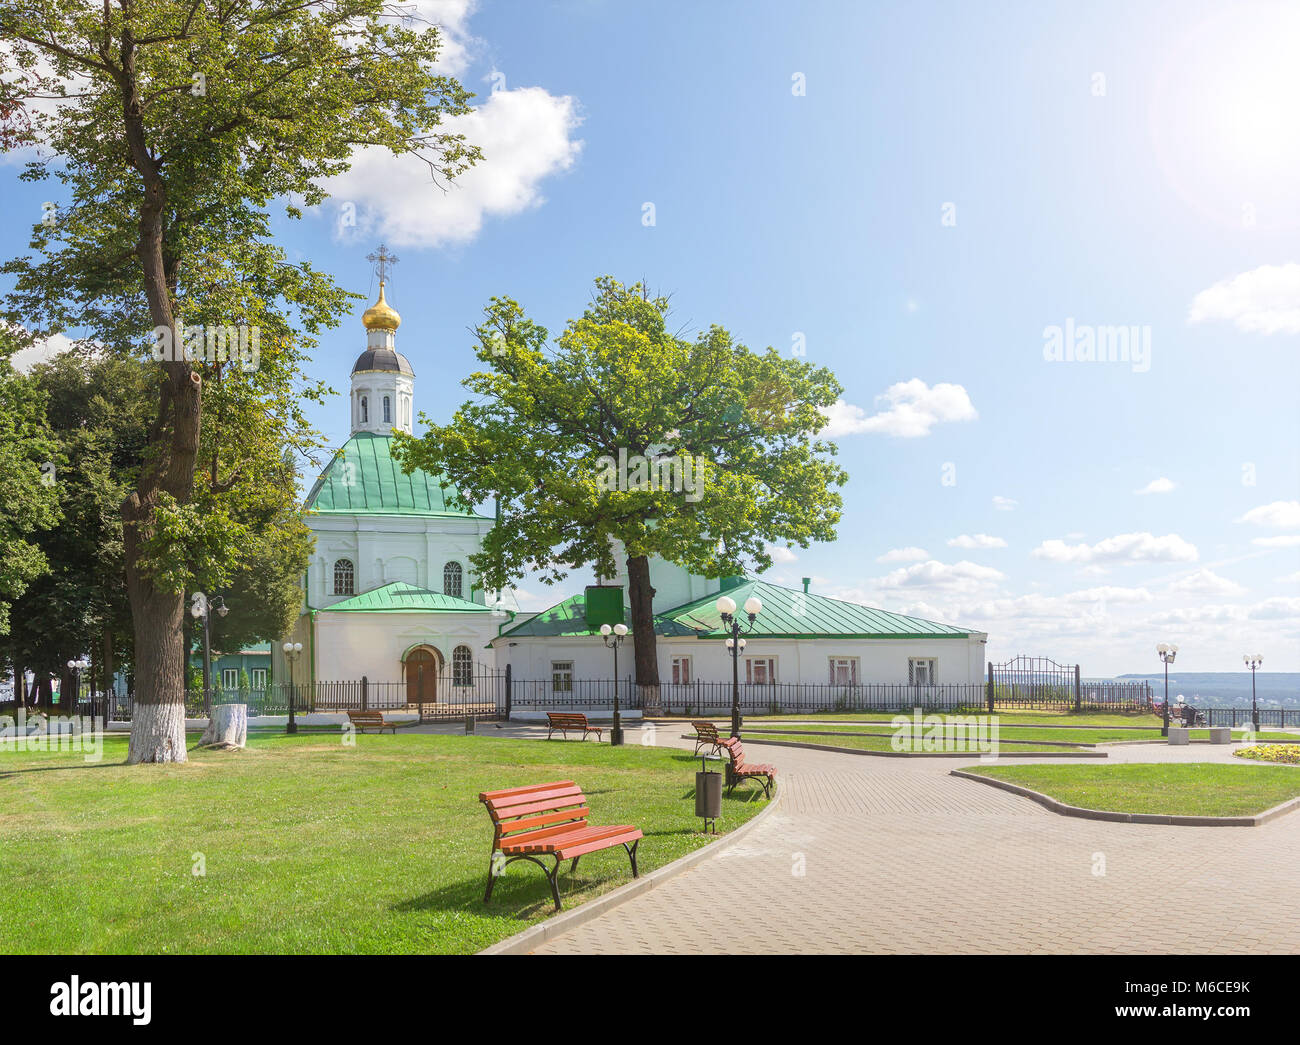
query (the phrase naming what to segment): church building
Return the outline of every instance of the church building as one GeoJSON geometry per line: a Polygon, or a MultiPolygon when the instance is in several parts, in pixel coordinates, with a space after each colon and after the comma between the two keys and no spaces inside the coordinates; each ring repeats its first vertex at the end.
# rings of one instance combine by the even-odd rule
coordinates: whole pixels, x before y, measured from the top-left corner
{"type": "MultiPolygon", "coordinates": [[[[367,341],[350,375],[350,437],[327,465],[306,497],[307,522],[316,540],[304,583],[303,611],[290,638],[305,647],[296,677],[317,682],[360,680],[406,694],[409,703],[459,702],[457,691],[482,670],[500,671],[509,665],[516,680],[538,680],[563,694],[575,680],[607,680],[614,677],[609,653],[589,612],[594,590],[608,610],[608,595],[593,588],[538,613],[518,613],[484,590],[470,563],[495,520],[453,505],[452,491],[440,477],[417,469],[408,476],[392,458],[393,432],[412,433],[416,370],[395,345],[401,317],[386,300],[382,266],[378,300],[362,316],[367,341]]],[[[651,564],[660,680],[665,684],[730,681],[731,667],[716,601],[724,593],[739,605],[756,596],[764,607],[748,634],[739,669],[741,684],[937,685],[983,681],[986,634],[867,607],[811,592],[806,578],[802,591],[747,578],[706,579],[658,559],[651,564]]],[[[289,677],[278,643],[273,646],[273,673],[278,680],[289,677]]],[[[618,674],[628,677],[633,661],[629,635],[618,674]]],[[[611,580],[626,605],[626,576],[611,580]]]]}

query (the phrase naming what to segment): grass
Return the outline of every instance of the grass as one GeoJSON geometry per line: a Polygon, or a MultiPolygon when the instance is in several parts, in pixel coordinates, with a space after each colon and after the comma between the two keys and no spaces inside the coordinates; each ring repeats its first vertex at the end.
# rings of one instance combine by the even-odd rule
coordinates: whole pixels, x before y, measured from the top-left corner
{"type": "MultiPolygon", "coordinates": [[[[745,736],[754,746],[752,756],[755,760],[761,760],[761,742],[766,740],[801,743],[813,743],[819,746],[877,751],[895,751],[891,737],[868,735],[850,736],[791,734],[747,734],[745,736]]],[[[1065,753],[1080,749],[1058,745],[1050,746],[1038,744],[1017,745],[1003,749],[1005,755],[1050,751],[1065,753]]],[[[940,750],[967,752],[974,754],[985,753],[976,746],[967,744],[962,746],[945,747],[940,750]]],[[[904,749],[918,754],[931,753],[926,751],[923,742],[904,749]]]]}
{"type": "MultiPolygon", "coordinates": [[[[1006,741],[1053,741],[1063,743],[1096,744],[1108,742],[1163,739],[1159,729],[1118,730],[1101,728],[1081,728],[1075,729],[1060,727],[1046,728],[1008,724],[999,719],[999,737],[1006,741]]],[[[791,722],[785,728],[816,733],[840,732],[885,733],[892,735],[892,729],[887,725],[838,725],[827,723],[796,724],[791,722]]],[[[1259,733],[1256,738],[1262,740],[1283,740],[1300,741],[1300,735],[1280,733],[1259,733]]],[[[747,718],[746,725],[758,729],[780,729],[776,723],[763,724],[747,718]]],[[[1208,729],[1193,729],[1190,735],[1191,739],[1209,740],[1208,729]]],[[[957,728],[950,723],[945,725],[945,733],[953,734],[957,728]]],[[[922,727],[922,735],[928,735],[931,727],[922,727]]],[[[1238,730],[1235,735],[1239,738],[1244,731],[1238,730]]]]}
{"type": "MultiPolygon", "coordinates": [[[[685,751],[666,748],[411,734],[359,736],[350,748],[335,735],[250,735],[248,750],[232,753],[192,752],[188,764],[125,767],[126,738],[107,738],[102,763],[86,764],[80,754],[18,751],[0,743],[0,879],[6,883],[5,911],[0,918],[0,952],[155,953],[465,953],[480,949],[552,914],[549,888],[540,869],[525,861],[511,865],[498,881],[490,907],[481,902],[491,848],[491,822],[476,796],[483,790],[561,779],[576,779],[589,798],[595,823],[634,823],[645,832],[637,856],[643,874],[708,843],[693,812],[693,774],[700,762],[685,751]],[[205,875],[191,873],[201,858],[205,875]]],[[[626,852],[620,847],[583,857],[576,875],[560,872],[566,910],[631,880],[626,852]]],[[[741,786],[723,805],[722,829],[735,828],[766,805],[759,788],[741,786]]]]}
{"type": "Polygon", "coordinates": [[[1300,774],[1287,767],[1222,764],[1173,763],[1167,764],[1082,765],[1068,764],[978,768],[970,772],[1027,787],[1070,805],[1083,808],[1123,812],[1197,816],[1253,816],[1300,794],[1300,774]]]}
{"type": "Polygon", "coordinates": [[[1266,745],[1253,746],[1237,750],[1234,754],[1241,758],[1259,761],[1266,761],[1294,765],[1300,765],[1300,745],[1291,744],[1287,745],[1266,745]]]}

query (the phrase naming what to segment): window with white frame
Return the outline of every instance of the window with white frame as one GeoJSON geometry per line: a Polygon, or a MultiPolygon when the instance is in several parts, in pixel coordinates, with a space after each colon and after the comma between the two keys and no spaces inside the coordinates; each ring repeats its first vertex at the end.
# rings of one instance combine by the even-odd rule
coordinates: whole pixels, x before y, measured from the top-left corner
{"type": "Polygon", "coordinates": [[[936,684],[937,658],[909,658],[909,684],[919,686],[930,686],[936,684]]]}
{"type": "Polygon", "coordinates": [[[360,421],[364,424],[368,423],[368,398],[365,396],[360,396],[360,421]]]}
{"type": "Polygon", "coordinates": [[[830,657],[829,662],[829,680],[832,685],[858,685],[858,667],[859,659],[855,657],[830,657]]]}
{"type": "Polygon", "coordinates": [[[391,424],[392,420],[391,401],[390,397],[386,395],[383,398],[383,419],[385,424],[391,424]]]}
{"type": "Polygon", "coordinates": [[[354,595],[355,574],[354,565],[350,559],[340,559],[335,562],[333,571],[334,575],[333,594],[338,595],[354,595]]]}
{"type": "Polygon", "coordinates": [[[233,668],[227,668],[222,670],[222,679],[221,684],[223,689],[229,690],[238,688],[238,670],[233,668]]]}
{"type": "Polygon", "coordinates": [[[251,685],[254,691],[261,691],[265,690],[267,683],[267,669],[262,668],[252,669],[251,676],[251,685]]]}
{"type": "Polygon", "coordinates": [[[450,561],[445,564],[443,574],[443,594],[459,598],[463,597],[463,569],[460,563],[456,561],[450,561]]]}
{"type": "Polygon", "coordinates": [[[672,657],[671,675],[672,683],[676,685],[689,685],[693,682],[692,661],[691,656],[676,656],[672,657]]]}
{"type": "Polygon", "coordinates": [[[452,658],[453,674],[453,684],[459,686],[468,686],[473,684],[473,654],[469,647],[464,645],[459,645],[454,649],[452,658]]]}
{"type": "Polygon", "coordinates": [[[559,692],[571,692],[573,688],[573,661],[552,661],[551,666],[553,690],[559,692]]]}
{"type": "Polygon", "coordinates": [[[777,662],[775,657],[745,657],[745,680],[747,684],[763,685],[777,683],[777,662]]]}

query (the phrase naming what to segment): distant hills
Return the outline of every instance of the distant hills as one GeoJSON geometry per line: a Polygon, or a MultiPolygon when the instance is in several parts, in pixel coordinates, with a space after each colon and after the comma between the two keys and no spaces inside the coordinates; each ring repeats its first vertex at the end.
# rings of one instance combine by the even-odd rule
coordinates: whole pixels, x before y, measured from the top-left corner
{"type": "MultiPolygon", "coordinates": [[[[1190,703],[1207,707],[1249,707],[1251,702],[1251,672],[1176,672],[1171,670],[1169,676],[1169,693],[1172,700],[1180,694],[1190,703]]],[[[1300,672],[1261,672],[1256,675],[1257,698],[1261,707],[1300,707],[1300,672]]],[[[1117,676],[1121,681],[1148,680],[1157,698],[1164,698],[1164,676],[1162,672],[1134,673],[1117,676]]]]}

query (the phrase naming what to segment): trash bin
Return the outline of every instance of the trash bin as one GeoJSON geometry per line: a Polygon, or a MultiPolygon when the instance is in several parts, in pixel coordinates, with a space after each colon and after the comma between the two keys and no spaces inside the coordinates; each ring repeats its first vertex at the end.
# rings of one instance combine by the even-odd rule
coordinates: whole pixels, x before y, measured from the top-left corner
{"type": "Polygon", "coordinates": [[[464,725],[466,734],[475,734],[475,716],[471,713],[467,713],[465,716],[464,725]]]}
{"type": "Polygon", "coordinates": [[[702,770],[696,773],[695,784],[695,814],[706,822],[703,829],[716,831],[715,821],[721,814],[722,783],[722,773],[707,770],[708,755],[702,758],[702,770]]]}

